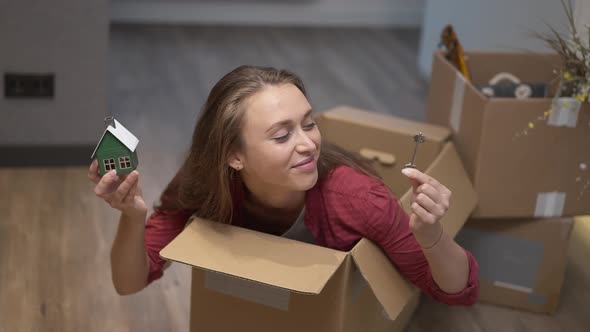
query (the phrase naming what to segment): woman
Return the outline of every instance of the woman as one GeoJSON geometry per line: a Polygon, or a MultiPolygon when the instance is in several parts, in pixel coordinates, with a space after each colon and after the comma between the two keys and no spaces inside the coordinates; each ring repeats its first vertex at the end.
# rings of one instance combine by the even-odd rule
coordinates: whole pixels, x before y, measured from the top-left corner
{"type": "Polygon", "coordinates": [[[146,221],[147,210],[139,185],[139,173],[135,171],[125,178],[119,177],[112,171],[99,178],[96,160],[90,165],[89,178],[96,183],[95,193],[122,213],[111,253],[113,283],[119,294],[130,294],[138,291],[162,276],[165,263],[158,252],[180,233],[191,215],[309,242],[344,251],[350,250],[363,236],[379,245],[401,273],[428,295],[441,302],[457,305],[470,305],[476,302],[479,294],[478,266],[473,256],[454,242],[445,232],[439,221],[448,209],[451,192],[439,182],[415,169],[407,169],[403,171],[412,184],[415,193],[409,217],[370,166],[341,149],[322,143],[320,132],[313,120],[311,110],[302,81],[291,72],[263,67],[241,66],[224,76],[212,89],[195,129],[189,154],[176,175],[162,194],[160,203],[146,221]]]}

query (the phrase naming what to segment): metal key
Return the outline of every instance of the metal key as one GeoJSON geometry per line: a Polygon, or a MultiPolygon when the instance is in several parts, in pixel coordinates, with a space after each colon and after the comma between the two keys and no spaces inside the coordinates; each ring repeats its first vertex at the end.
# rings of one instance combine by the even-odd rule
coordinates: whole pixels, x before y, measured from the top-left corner
{"type": "Polygon", "coordinates": [[[412,159],[412,161],[404,166],[404,168],[408,167],[412,168],[416,168],[415,161],[416,154],[418,147],[418,145],[425,142],[425,139],[423,134],[421,133],[423,132],[419,132],[418,134],[414,136],[414,140],[416,144],[415,147],[412,159]]]}

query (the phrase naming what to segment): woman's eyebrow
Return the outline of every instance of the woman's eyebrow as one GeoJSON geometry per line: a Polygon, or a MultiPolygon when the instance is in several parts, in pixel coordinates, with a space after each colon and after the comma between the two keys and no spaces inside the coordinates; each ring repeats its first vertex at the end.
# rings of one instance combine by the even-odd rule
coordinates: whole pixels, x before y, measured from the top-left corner
{"type": "MultiPolygon", "coordinates": [[[[283,120],[275,123],[267,129],[266,133],[270,132],[271,131],[276,128],[278,128],[292,124],[292,120],[288,119],[287,120],[283,120]]],[[[304,119],[308,118],[311,114],[312,113],[312,109],[309,109],[305,114],[303,118],[304,119]]]]}
{"type": "Polygon", "coordinates": [[[269,127],[266,132],[266,133],[270,132],[275,129],[278,128],[285,126],[286,126],[292,123],[292,121],[290,120],[285,120],[274,123],[271,127],[269,127]]]}

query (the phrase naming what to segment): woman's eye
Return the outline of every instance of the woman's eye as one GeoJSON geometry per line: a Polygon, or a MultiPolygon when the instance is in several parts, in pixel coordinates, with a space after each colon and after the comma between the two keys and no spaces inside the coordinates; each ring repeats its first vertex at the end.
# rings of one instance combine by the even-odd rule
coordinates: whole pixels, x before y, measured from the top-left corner
{"type": "Polygon", "coordinates": [[[282,136],[273,138],[275,141],[280,142],[284,142],[289,138],[290,134],[291,133],[288,133],[282,136]]]}
{"type": "Polygon", "coordinates": [[[310,130],[314,128],[316,124],[315,122],[311,122],[310,124],[304,126],[303,128],[306,130],[310,130]]]}

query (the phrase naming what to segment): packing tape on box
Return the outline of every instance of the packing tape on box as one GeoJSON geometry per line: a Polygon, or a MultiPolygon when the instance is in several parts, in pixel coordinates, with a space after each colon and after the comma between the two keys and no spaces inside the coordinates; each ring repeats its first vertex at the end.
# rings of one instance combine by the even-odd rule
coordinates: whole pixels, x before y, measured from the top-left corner
{"type": "Polygon", "coordinates": [[[245,300],[285,311],[289,311],[290,291],[283,289],[240,278],[209,271],[205,271],[205,288],[214,291],[230,296],[236,297],[245,300]]]}
{"type": "Polygon", "coordinates": [[[528,293],[533,293],[533,289],[531,288],[504,282],[497,280],[493,282],[493,285],[497,287],[505,288],[521,292],[528,293]]]}
{"type": "Polygon", "coordinates": [[[541,305],[545,305],[547,302],[547,296],[539,293],[535,293],[533,289],[528,287],[525,287],[504,282],[500,281],[494,281],[493,284],[494,286],[508,289],[529,294],[527,298],[529,302],[534,304],[541,305]]]}
{"type": "Polygon", "coordinates": [[[553,100],[552,105],[552,110],[549,116],[548,121],[548,125],[562,127],[569,127],[574,128],[577,126],[578,116],[581,106],[581,102],[572,98],[567,98],[563,99],[557,99],[553,100]]]}
{"type": "Polygon", "coordinates": [[[455,78],[454,86],[452,103],[450,115],[449,120],[449,124],[456,134],[459,132],[461,121],[461,117],[463,106],[464,94],[466,83],[465,79],[461,73],[457,72],[455,78]]]}
{"type": "Polygon", "coordinates": [[[531,294],[537,283],[537,278],[544,254],[544,245],[539,241],[518,238],[497,232],[468,228],[464,228],[457,234],[456,242],[471,252],[479,263],[480,271],[480,278],[488,280],[498,286],[526,292],[531,294]]]}
{"type": "Polygon", "coordinates": [[[557,217],[562,216],[565,204],[566,196],[566,192],[539,192],[537,196],[534,214],[535,217],[557,217]]]}

